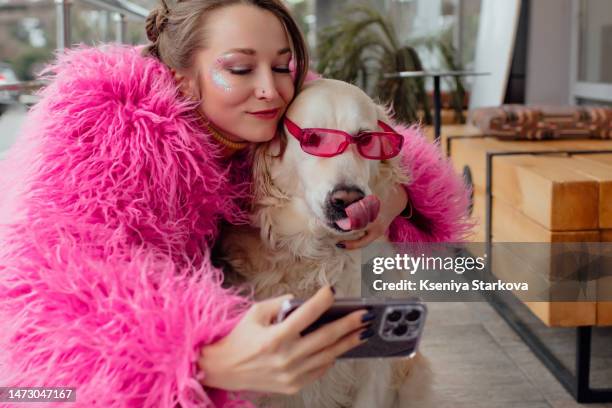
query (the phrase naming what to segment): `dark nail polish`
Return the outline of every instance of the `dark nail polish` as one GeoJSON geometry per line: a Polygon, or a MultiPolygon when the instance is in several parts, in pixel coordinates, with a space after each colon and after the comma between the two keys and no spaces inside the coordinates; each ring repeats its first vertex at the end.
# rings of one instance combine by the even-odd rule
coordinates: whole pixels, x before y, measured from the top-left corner
{"type": "Polygon", "coordinates": [[[330,286],[331,293],[332,292],[335,296],[336,292],[335,288],[334,286],[330,286]]]}
{"type": "Polygon", "coordinates": [[[373,336],[375,331],[370,328],[367,329],[361,332],[360,336],[360,340],[364,340],[369,338],[373,336]]]}
{"type": "Polygon", "coordinates": [[[363,323],[371,321],[375,319],[376,315],[376,314],[372,312],[368,312],[362,316],[361,321],[363,323]]]}
{"type": "Polygon", "coordinates": [[[337,247],[341,249],[345,249],[346,248],[345,244],[341,243],[337,243],[336,246],[337,247]]]}

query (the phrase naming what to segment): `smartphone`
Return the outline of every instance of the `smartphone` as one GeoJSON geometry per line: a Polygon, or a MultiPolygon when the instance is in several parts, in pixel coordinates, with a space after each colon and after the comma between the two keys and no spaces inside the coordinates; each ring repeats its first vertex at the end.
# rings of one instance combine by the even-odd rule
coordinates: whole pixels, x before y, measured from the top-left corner
{"type": "MultiPolygon", "coordinates": [[[[322,326],[345,316],[357,310],[366,309],[374,313],[375,317],[371,322],[371,327],[374,331],[374,335],[367,341],[342,355],[338,358],[372,358],[395,357],[411,357],[415,355],[423,332],[427,311],[425,304],[419,299],[352,298],[342,298],[336,300],[333,306],[302,332],[302,336],[307,335],[322,326]]],[[[293,299],[284,302],[275,321],[282,322],[305,301],[293,299]]]]}

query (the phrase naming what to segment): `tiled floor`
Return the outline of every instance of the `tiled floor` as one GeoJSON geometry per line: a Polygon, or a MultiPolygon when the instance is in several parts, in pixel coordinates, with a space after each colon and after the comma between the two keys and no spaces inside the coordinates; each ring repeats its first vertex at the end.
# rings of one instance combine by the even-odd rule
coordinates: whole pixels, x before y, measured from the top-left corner
{"type": "MultiPolygon", "coordinates": [[[[577,404],[574,400],[514,332],[488,304],[483,302],[457,303],[429,303],[429,318],[420,350],[431,363],[434,379],[432,391],[426,399],[410,405],[420,407],[476,407],[499,408],[522,407],[529,408],[612,407],[612,404],[577,404]]],[[[598,354],[598,360],[592,361],[597,370],[592,377],[599,379],[598,384],[612,386],[612,330],[605,330],[594,337],[594,352],[598,354]]],[[[556,349],[566,354],[568,361],[572,361],[574,347],[571,329],[556,330],[540,330],[543,337],[555,337],[556,349]]]]}

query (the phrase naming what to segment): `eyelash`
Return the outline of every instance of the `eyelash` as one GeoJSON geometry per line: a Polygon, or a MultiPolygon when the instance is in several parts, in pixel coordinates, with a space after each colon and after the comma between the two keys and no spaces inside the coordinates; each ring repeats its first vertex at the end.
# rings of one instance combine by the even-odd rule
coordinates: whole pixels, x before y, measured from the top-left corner
{"type": "MultiPolygon", "coordinates": [[[[249,74],[252,70],[250,69],[229,69],[229,72],[234,75],[245,75],[249,74]]],[[[273,68],[273,72],[274,71],[278,73],[287,74],[291,72],[289,68],[273,68]]]]}

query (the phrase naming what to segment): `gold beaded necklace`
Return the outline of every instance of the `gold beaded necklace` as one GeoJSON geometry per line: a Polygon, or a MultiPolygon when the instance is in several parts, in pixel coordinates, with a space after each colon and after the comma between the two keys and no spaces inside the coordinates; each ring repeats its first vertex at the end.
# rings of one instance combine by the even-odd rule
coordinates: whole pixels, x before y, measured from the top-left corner
{"type": "Polygon", "coordinates": [[[241,150],[247,147],[251,143],[246,141],[233,141],[224,136],[210,125],[207,121],[204,121],[212,137],[218,142],[227,148],[234,150],[241,150]]]}
{"type": "Polygon", "coordinates": [[[212,126],[207,118],[203,114],[199,109],[196,109],[196,113],[198,117],[201,124],[207,128],[211,136],[219,143],[225,147],[231,150],[241,150],[245,148],[249,145],[249,141],[233,141],[224,136],[212,126]]]}

